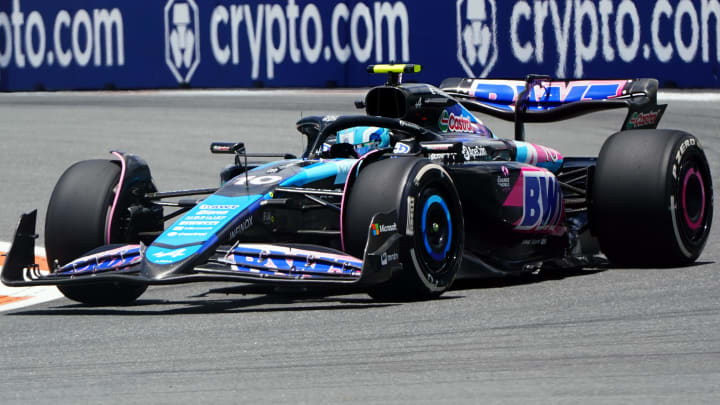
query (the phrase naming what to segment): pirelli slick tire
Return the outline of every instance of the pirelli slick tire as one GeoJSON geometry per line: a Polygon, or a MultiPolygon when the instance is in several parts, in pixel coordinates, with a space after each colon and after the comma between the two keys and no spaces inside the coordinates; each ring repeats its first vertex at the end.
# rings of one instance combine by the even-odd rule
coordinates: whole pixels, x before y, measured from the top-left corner
{"type": "Polygon", "coordinates": [[[689,264],[696,260],[702,252],[710,232],[713,213],[713,193],[712,178],[706,157],[698,139],[687,133],[675,130],[632,130],[613,135],[603,145],[598,160],[592,190],[591,218],[593,229],[598,238],[601,250],[612,263],[644,267],[649,266],[669,267],[689,264]]]}
{"type": "MultiPolygon", "coordinates": [[[[121,168],[118,163],[110,160],[88,160],[76,163],[65,171],[54,188],[47,211],[45,229],[45,245],[47,257],[52,269],[54,261],[63,265],[101,246],[117,242],[127,242],[107,240],[108,226],[117,225],[119,215],[114,215],[113,224],[109,223],[111,207],[115,199],[115,191],[118,186],[121,168]]],[[[131,303],[143,293],[147,287],[143,285],[108,282],[76,286],[58,286],[59,290],[69,299],[91,305],[122,305],[131,303]]],[[[121,212],[124,207],[116,207],[115,212],[121,212]]]]}
{"type": "Polygon", "coordinates": [[[374,299],[399,301],[422,300],[438,297],[452,285],[461,263],[464,241],[464,224],[459,197],[452,180],[443,167],[426,159],[413,157],[387,158],[370,164],[360,172],[348,195],[345,209],[343,233],[346,251],[357,257],[363,257],[369,228],[374,214],[396,211],[397,232],[404,236],[398,256],[403,269],[393,274],[389,281],[370,288],[369,293],[374,299]]]}

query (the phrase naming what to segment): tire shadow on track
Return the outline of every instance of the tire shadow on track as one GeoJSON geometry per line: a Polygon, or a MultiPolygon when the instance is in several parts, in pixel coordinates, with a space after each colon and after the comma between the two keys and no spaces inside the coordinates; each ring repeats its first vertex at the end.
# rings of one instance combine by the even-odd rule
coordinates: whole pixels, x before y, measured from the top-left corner
{"type": "Polygon", "coordinates": [[[244,285],[232,287],[214,289],[189,297],[197,299],[174,300],[139,299],[132,305],[108,307],[95,307],[82,304],[72,304],[38,310],[15,311],[5,315],[102,315],[176,315],[199,314],[244,313],[350,310],[388,307],[400,304],[379,302],[370,299],[353,296],[343,297],[342,294],[358,294],[357,290],[338,290],[314,291],[302,289],[274,291],[264,286],[244,285]],[[263,295],[243,298],[230,297],[221,299],[208,298],[216,294],[231,295],[263,295]]]}
{"type": "Polygon", "coordinates": [[[375,308],[392,306],[388,304],[362,305],[335,305],[307,306],[295,304],[287,307],[243,309],[247,304],[238,304],[238,301],[216,300],[206,302],[190,301],[139,300],[134,305],[123,307],[90,307],[80,304],[41,310],[19,311],[6,314],[12,316],[18,315],[27,316],[39,315],[44,316],[53,315],[72,316],[85,315],[157,316],[178,315],[205,314],[252,313],[286,312],[301,311],[321,311],[342,310],[375,308]],[[151,310],[135,309],[156,305],[173,306],[184,305],[183,307],[164,310],[151,310]]]}
{"type": "Polygon", "coordinates": [[[519,275],[509,275],[504,277],[490,278],[471,278],[456,280],[449,291],[454,291],[474,289],[480,289],[501,288],[561,280],[567,278],[588,276],[609,271],[637,271],[641,272],[654,271],[675,271],[679,270],[686,271],[690,269],[700,269],[704,266],[709,265],[713,265],[717,262],[711,261],[699,261],[683,266],[676,266],[645,268],[605,264],[599,265],[593,268],[572,270],[543,270],[538,273],[534,273],[519,275]]]}
{"type": "MultiPolygon", "coordinates": [[[[211,314],[234,313],[255,313],[345,310],[380,308],[412,304],[412,301],[380,301],[367,297],[358,297],[364,292],[354,288],[313,289],[309,288],[280,288],[273,286],[251,284],[217,288],[213,288],[184,300],[140,299],[128,306],[105,307],[94,307],[81,304],[70,304],[39,310],[13,311],[6,316],[21,315],[161,315],[211,314]],[[211,298],[218,295],[227,296],[223,299],[211,298]]],[[[589,276],[608,271],[637,271],[670,270],[678,268],[655,268],[651,269],[611,266],[599,266],[592,269],[568,270],[545,270],[538,273],[491,278],[458,279],[449,291],[476,290],[502,288],[542,283],[576,277],[589,276]]],[[[695,268],[716,264],[712,261],[702,261],[683,267],[683,269],[695,268]]],[[[445,295],[433,300],[448,300],[463,299],[463,295],[449,296],[445,295]]]]}
{"type": "MultiPolygon", "coordinates": [[[[182,300],[146,299],[139,299],[129,306],[96,307],[73,303],[39,310],[12,311],[6,316],[29,315],[126,315],[135,316],[240,313],[254,313],[345,310],[379,308],[410,304],[413,301],[379,301],[366,296],[357,296],[365,293],[355,288],[326,288],[322,289],[302,288],[291,288],[251,284],[210,289],[182,300]],[[225,295],[223,299],[213,298],[218,295],[225,295]]],[[[462,279],[456,281],[450,291],[496,288],[533,284],[572,277],[591,275],[607,270],[602,268],[591,270],[563,271],[544,271],[539,273],[496,278],[462,279]]],[[[433,300],[452,300],[465,298],[461,295],[451,296],[444,295],[433,300]]]]}
{"type": "Polygon", "coordinates": [[[454,291],[474,289],[484,289],[501,288],[541,283],[544,282],[561,280],[566,278],[575,277],[588,276],[614,269],[613,268],[604,266],[591,269],[567,270],[544,270],[537,273],[533,273],[518,275],[508,275],[503,277],[469,278],[457,280],[449,290],[454,291]]]}
{"type": "Polygon", "coordinates": [[[678,266],[655,267],[649,268],[645,268],[634,266],[625,266],[615,265],[611,267],[608,267],[608,270],[635,271],[686,271],[690,269],[696,269],[700,270],[703,266],[716,264],[718,262],[712,261],[698,261],[684,265],[678,266]]]}

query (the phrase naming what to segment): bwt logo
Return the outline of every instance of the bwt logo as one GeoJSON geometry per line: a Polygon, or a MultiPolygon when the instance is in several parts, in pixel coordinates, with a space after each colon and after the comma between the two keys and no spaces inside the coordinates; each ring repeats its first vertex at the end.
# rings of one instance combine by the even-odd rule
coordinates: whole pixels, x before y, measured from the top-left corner
{"type": "Polygon", "coordinates": [[[165,58],[168,66],[179,83],[189,83],[200,61],[199,14],[197,5],[194,0],[169,0],[164,8],[165,28],[165,58]]]}
{"type": "Polygon", "coordinates": [[[457,0],[456,6],[457,16],[457,24],[458,60],[469,77],[486,77],[494,66],[498,58],[497,35],[497,25],[496,21],[497,9],[495,0],[457,0]]]}
{"type": "Polygon", "coordinates": [[[523,193],[523,216],[515,228],[518,230],[546,230],[554,228],[560,220],[562,212],[562,195],[559,184],[555,176],[546,171],[523,171],[524,188],[523,193]]]}

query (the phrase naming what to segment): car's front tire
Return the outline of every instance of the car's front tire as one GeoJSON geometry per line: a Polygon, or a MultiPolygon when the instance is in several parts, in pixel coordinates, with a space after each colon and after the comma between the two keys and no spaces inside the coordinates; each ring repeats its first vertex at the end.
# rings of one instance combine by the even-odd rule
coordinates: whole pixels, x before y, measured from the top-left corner
{"type": "MultiPolygon", "coordinates": [[[[127,207],[115,207],[116,214],[110,223],[110,212],[118,186],[121,170],[118,163],[110,160],[87,160],[76,163],[66,170],[58,181],[53,191],[47,211],[45,229],[45,246],[48,261],[52,269],[54,262],[63,265],[101,246],[126,241],[108,240],[108,226],[118,226],[120,219],[118,213],[127,207]]],[[[58,286],[59,290],[69,299],[91,305],[125,305],[134,301],[148,288],[143,285],[112,282],[73,286],[58,286]]]]}
{"type": "Polygon", "coordinates": [[[373,215],[396,210],[397,231],[405,236],[399,253],[402,270],[393,274],[389,281],[370,288],[369,293],[374,298],[384,300],[417,300],[438,297],[449,288],[454,280],[461,262],[464,242],[464,225],[459,197],[451,178],[441,166],[426,159],[411,157],[386,159],[370,164],[360,172],[350,191],[345,208],[343,233],[346,252],[362,258],[373,215]]]}

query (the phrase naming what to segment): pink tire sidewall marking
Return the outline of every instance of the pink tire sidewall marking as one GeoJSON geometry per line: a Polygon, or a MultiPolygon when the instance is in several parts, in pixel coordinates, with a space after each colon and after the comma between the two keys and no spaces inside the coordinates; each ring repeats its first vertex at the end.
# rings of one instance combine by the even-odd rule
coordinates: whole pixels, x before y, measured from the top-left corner
{"type": "Polygon", "coordinates": [[[686,223],[691,230],[696,231],[700,226],[704,218],[705,204],[705,192],[703,180],[699,172],[694,169],[696,168],[692,168],[686,172],[683,182],[682,193],[682,200],[683,212],[686,223]],[[690,218],[687,207],[686,198],[688,182],[692,176],[696,177],[700,185],[701,195],[701,204],[700,213],[697,220],[694,223],[690,218]]]}

